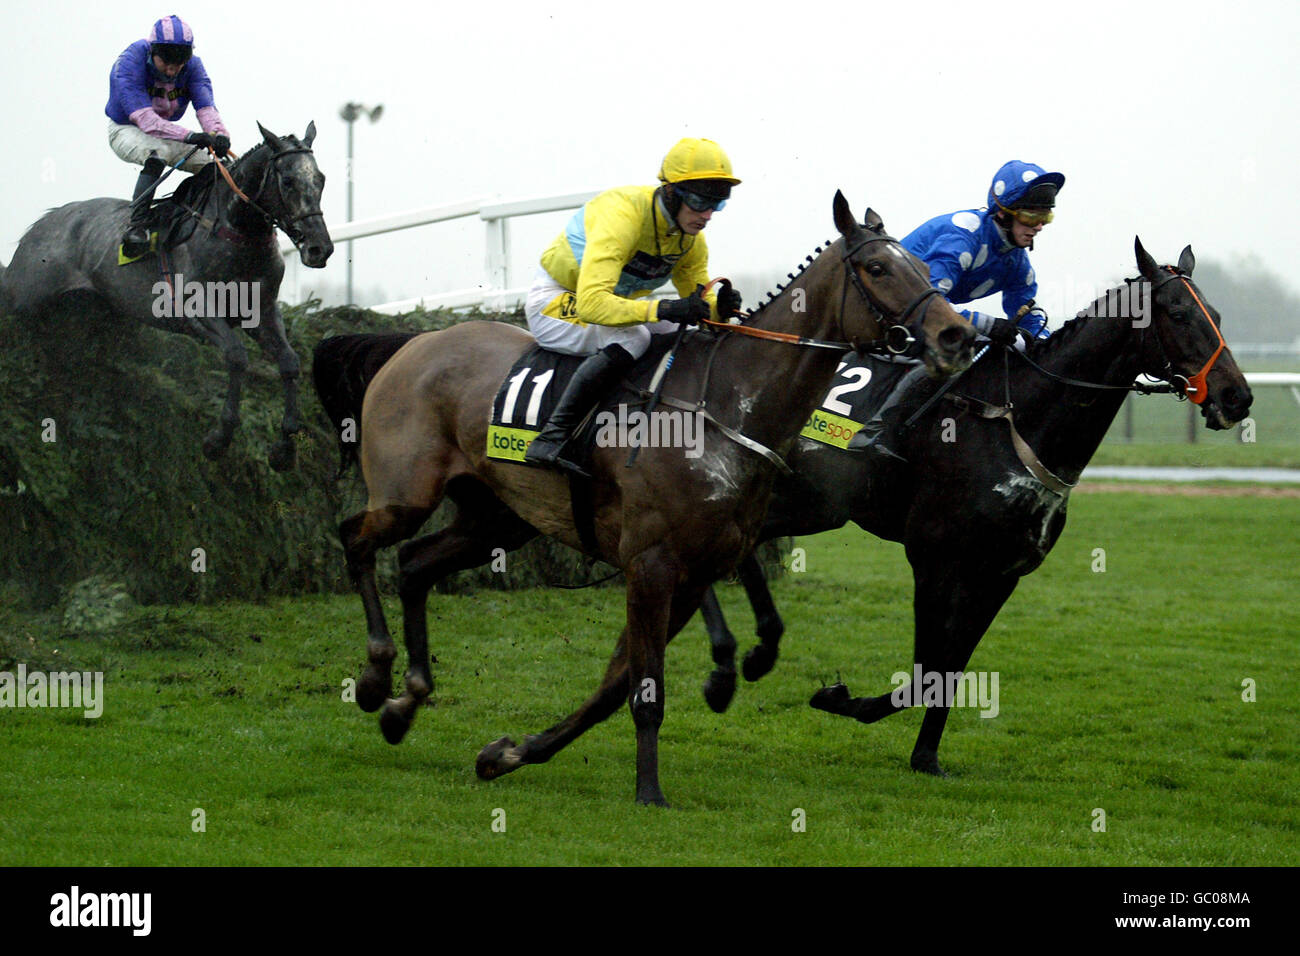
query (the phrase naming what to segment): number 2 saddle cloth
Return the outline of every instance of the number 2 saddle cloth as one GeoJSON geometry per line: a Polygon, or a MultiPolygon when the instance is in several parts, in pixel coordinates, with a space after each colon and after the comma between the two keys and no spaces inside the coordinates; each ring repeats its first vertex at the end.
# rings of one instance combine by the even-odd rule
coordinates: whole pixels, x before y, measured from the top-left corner
{"type": "Polygon", "coordinates": [[[800,433],[801,438],[821,443],[842,450],[846,449],[850,440],[874,414],[889,396],[900,379],[918,364],[913,360],[897,360],[887,357],[846,352],[842,357],[834,379],[823,400],[814,411],[800,433]]]}

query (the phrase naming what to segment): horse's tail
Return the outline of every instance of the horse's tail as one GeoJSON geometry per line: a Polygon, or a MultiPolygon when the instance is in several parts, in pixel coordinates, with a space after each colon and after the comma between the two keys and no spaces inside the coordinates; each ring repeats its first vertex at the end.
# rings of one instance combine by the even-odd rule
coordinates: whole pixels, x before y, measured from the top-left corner
{"type": "Polygon", "coordinates": [[[379,370],[395,352],[419,333],[361,333],[334,336],[324,339],[314,349],[312,374],[315,390],[325,410],[339,435],[340,463],[336,478],[341,478],[358,457],[362,405],[366,389],[379,370]]]}
{"type": "Polygon", "coordinates": [[[6,315],[10,312],[9,297],[6,288],[6,277],[7,267],[2,263],[0,263],[0,316],[6,315]]]}

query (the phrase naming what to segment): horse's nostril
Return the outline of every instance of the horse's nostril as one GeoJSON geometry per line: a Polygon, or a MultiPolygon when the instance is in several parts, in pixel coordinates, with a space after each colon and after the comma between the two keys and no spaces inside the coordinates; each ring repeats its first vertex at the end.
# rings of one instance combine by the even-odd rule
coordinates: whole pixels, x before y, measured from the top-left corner
{"type": "Polygon", "coordinates": [[[951,352],[955,352],[967,344],[971,337],[966,329],[955,327],[949,327],[941,331],[938,338],[940,345],[945,349],[951,352]]]}

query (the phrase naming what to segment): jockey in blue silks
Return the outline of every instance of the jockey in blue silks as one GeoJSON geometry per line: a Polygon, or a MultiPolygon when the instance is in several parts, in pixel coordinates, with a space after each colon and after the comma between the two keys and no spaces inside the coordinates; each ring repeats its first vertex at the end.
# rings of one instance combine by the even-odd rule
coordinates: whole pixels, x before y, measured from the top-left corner
{"type": "MultiPolygon", "coordinates": [[[[110,90],[105,112],[109,119],[109,145],[122,160],[142,165],[133,196],[138,200],[158,179],[166,166],[178,163],[190,152],[185,146],[209,147],[218,158],[225,155],[230,145],[229,134],[216,108],[211,82],[200,58],[193,55],[194,39],[192,29],[174,14],[156,21],[147,37],[131,44],[119,55],[110,73],[110,90]],[[192,101],[201,132],[193,132],[178,123],[192,101]]],[[[123,240],[124,253],[134,258],[149,249],[149,200],[142,200],[132,211],[129,228],[123,240]]],[[[193,173],[214,159],[208,152],[196,152],[180,168],[193,173]]]]}
{"type": "MultiPolygon", "coordinates": [[[[931,282],[955,307],[1000,292],[1006,318],[972,310],[961,310],[961,314],[992,341],[1013,346],[1021,335],[1034,339],[1049,337],[1046,312],[1034,302],[1038,283],[1027,253],[1041,229],[1052,220],[1056,196],[1065,179],[1061,173],[1049,172],[1032,163],[1011,160],[997,171],[990,186],[987,208],[960,211],[930,219],[901,240],[901,244],[929,265],[931,282]]],[[[851,440],[849,448],[871,448],[898,457],[880,442],[886,412],[896,408],[908,393],[927,398],[930,391],[919,383],[930,381],[922,364],[902,378],[874,418],[851,440]]]]}

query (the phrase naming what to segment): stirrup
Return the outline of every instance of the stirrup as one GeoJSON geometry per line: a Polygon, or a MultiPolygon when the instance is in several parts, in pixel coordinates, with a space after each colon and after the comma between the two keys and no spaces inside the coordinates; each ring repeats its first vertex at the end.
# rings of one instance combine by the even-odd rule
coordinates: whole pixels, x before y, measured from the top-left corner
{"type": "Polygon", "coordinates": [[[577,463],[564,456],[564,450],[568,442],[567,437],[559,442],[549,439],[543,439],[540,434],[530,444],[523,460],[525,464],[540,467],[550,467],[569,472],[586,479],[591,479],[591,475],[577,463]]]}
{"type": "Polygon", "coordinates": [[[908,460],[893,450],[884,441],[886,428],[882,427],[869,436],[865,427],[852,436],[847,446],[847,450],[858,453],[875,453],[904,462],[908,460]]]}

